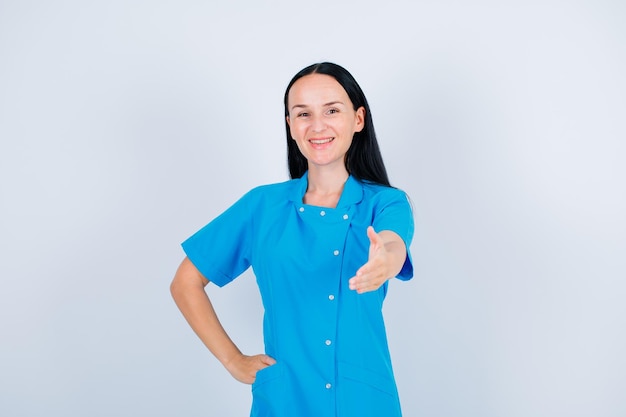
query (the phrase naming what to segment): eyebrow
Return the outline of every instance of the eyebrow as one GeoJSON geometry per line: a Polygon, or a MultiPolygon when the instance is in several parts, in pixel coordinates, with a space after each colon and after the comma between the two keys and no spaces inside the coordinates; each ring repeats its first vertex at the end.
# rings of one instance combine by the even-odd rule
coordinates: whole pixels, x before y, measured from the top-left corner
{"type": "MultiPolygon", "coordinates": [[[[344,105],[344,103],[340,101],[333,101],[324,104],[323,107],[326,107],[338,104],[344,105]]],[[[297,104],[291,107],[291,109],[292,111],[297,108],[306,108],[309,106],[302,104],[297,104]]]]}

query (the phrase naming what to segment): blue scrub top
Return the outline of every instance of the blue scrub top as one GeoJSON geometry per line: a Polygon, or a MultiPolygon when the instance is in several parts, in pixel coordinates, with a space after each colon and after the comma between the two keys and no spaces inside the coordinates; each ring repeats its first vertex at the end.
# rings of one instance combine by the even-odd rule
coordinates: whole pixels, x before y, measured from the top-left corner
{"type": "Polygon", "coordinates": [[[398,278],[405,280],[412,278],[413,270],[409,248],[414,228],[412,210],[404,191],[348,178],[336,208],[318,207],[302,203],[309,181],[306,173],[302,178],[254,188],[222,214],[183,243],[183,248],[190,260],[206,278],[220,287],[228,283],[252,266],[260,291],[265,312],[263,322],[265,352],[278,362],[258,372],[253,387],[252,417],[401,417],[401,411],[387,344],[382,308],[387,289],[387,282],[376,291],[362,294],[349,289],[348,281],[368,259],[369,242],[365,229],[372,224],[376,232],[388,229],[398,234],[407,246],[407,258],[398,278]]]}

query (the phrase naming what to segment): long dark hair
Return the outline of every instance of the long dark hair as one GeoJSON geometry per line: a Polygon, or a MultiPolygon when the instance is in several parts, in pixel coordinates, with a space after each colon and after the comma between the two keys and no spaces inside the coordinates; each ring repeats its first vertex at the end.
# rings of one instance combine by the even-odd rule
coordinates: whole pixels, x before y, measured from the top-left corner
{"type": "Polygon", "coordinates": [[[288,104],[288,94],[294,83],[304,76],[316,73],[332,76],[344,89],[352,102],[355,111],[362,106],[365,110],[365,119],[364,128],[359,132],[355,133],[351,145],[346,154],[345,161],[346,171],[360,181],[369,181],[383,185],[390,186],[387,174],[376,138],[370,109],[364,94],[354,77],[344,68],[336,64],[328,62],[324,62],[311,65],[303,69],[295,75],[288,85],[284,96],[286,134],[288,155],[288,165],[291,178],[300,178],[308,170],[308,162],[298,148],[296,143],[292,138],[289,125],[286,120],[289,115],[288,104]]]}

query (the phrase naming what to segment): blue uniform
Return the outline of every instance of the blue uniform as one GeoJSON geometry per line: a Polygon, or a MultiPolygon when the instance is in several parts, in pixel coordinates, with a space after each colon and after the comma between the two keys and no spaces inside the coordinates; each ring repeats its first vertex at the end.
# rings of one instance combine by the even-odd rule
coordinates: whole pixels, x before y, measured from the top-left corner
{"type": "MultiPolygon", "coordinates": [[[[409,248],[414,229],[412,212],[405,193],[397,189],[358,181],[350,175],[335,209],[302,204],[308,182],[306,173],[302,178],[254,188],[222,214],[183,243],[183,248],[190,260],[205,277],[219,286],[225,285],[252,266],[260,291],[265,312],[263,322],[265,352],[278,362],[258,372],[252,388],[253,400],[251,417],[401,417],[401,411],[387,344],[382,308],[387,289],[387,282],[377,291],[361,294],[349,289],[348,281],[368,259],[369,241],[366,230],[371,224],[376,231],[391,230],[398,234],[409,248]]],[[[398,279],[408,280],[414,275],[409,250],[398,279]]]]}

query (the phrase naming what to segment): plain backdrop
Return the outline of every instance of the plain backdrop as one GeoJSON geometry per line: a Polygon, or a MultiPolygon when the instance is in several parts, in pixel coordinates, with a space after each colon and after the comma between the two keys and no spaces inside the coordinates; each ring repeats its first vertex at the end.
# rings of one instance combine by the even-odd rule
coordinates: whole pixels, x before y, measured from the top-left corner
{"type": "MultiPolygon", "coordinates": [[[[246,416],[251,400],[249,387],[234,381],[189,329],[169,296],[169,283],[183,255],[180,243],[254,186],[287,180],[282,94],[290,78],[303,67],[325,59],[341,64],[351,71],[366,92],[391,182],[409,193],[415,208],[416,234],[412,247],[416,275],[411,282],[392,281],[385,308],[386,323],[404,414],[408,417],[617,417],[626,415],[626,76],[626,4],[622,1],[367,1],[331,2],[154,0],[150,1],[0,0],[0,411],[2,417],[167,416],[246,416]]],[[[207,288],[225,327],[243,351],[252,354],[262,351],[262,310],[253,275],[249,272],[224,289],[207,288]]]]}

